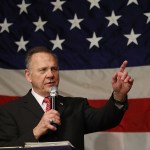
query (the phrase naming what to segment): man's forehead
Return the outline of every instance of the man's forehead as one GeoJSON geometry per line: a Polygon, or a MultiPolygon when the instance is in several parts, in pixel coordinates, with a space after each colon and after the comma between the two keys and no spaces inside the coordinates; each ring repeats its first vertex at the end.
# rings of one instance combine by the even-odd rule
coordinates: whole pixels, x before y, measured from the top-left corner
{"type": "Polygon", "coordinates": [[[44,60],[42,61],[47,60],[47,57],[49,60],[49,58],[54,61],[57,61],[57,59],[50,53],[38,52],[40,53],[36,53],[32,55],[31,60],[31,61],[35,61],[44,60]]]}
{"type": "Polygon", "coordinates": [[[57,59],[51,54],[49,53],[38,53],[34,54],[31,58],[31,60],[30,65],[34,65],[32,64],[36,65],[40,65],[40,66],[46,62],[47,63],[51,63],[55,66],[58,65],[57,59]]]}

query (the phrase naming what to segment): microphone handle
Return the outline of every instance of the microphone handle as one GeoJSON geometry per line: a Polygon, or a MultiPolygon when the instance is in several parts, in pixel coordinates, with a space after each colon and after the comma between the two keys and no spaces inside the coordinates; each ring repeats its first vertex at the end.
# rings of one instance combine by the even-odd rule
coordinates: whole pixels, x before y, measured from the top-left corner
{"type": "MultiPolygon", "coordinates": [[[[51,109],[57,110],[56,109],[56,97],[55,96],[51,96],[51,109]]],[[[52,125],[56,127],[57,129],[58,127],[58,125],[56,123],[52,123],[52,125]]]]}
{"type": "Polygon", "coordinates": [[[57,110],[56,109],[56,103],[55,96],[52,96],[51,99],[51,109],[57,110]]]}

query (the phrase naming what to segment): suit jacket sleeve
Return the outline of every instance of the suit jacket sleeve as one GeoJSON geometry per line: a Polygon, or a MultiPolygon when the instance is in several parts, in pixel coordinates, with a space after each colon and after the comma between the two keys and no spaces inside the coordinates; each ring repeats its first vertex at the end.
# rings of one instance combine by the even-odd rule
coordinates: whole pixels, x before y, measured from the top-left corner
{"type": "Polygon", "coordinates": [[[89,133],[94,132],[105,130],[112,128],[118,125],[121,121],[127,108],[127,106],[128,104],[126,100],[125,106],[121,109],[120,109],[115,105],[113,95],[112,95],[108,101],[103,107],[99,108],[91,108],[87,102],[85,101],[84,107],[85,107],[84,111],[85,121],[85,133],[89,133]]]}

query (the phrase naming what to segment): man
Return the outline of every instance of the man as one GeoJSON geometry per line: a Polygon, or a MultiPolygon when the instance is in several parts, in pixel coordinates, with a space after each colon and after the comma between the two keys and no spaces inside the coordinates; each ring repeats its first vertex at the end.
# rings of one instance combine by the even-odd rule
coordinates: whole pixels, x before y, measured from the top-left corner
{"type": "Polygon", "coordinates": [[[49,97],[49,92],[52,86],[58,87],[59,81],[59,70],[57,57],[50,51],[44,47],[36,47],[28,52],[26,59],[26,63],[25,76],[28,82],[31,82],[32,88],[26,95],[19,99],[12,102],[6,104],[0,107],[0,146],[13,146],[24,145],[25,142],[33,142],[37,141],[41,142],[50,141],[59,141],[68,140],[75,146],[76,150],[84,150],[84,134],[108,129],[117,126],[120,122],[127,108],[127,94],[131,88],[133,83],[133,80],[128,74],[125,70],[126,64],[127,66],[127,61],[124,61],[117,73],[113,76],[112,81],[113,93],[105,106],[101,108],[93,108],[88,105],[87,99],[83,98],[64,97],[59,95],[57,98],[57,110],[51,109],[46,112],[46,105],[43,101],[44,97],[49,97]],[[50,123],[51,119],[57,126],[50,123]]]}

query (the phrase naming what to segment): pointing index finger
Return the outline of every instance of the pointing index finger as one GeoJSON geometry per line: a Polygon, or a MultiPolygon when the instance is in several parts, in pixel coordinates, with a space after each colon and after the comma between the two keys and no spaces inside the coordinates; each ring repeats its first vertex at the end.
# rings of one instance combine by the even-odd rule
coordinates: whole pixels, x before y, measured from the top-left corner
{"type": "Polygon", "coordinates": [[[126,59],[122,64],[119,69],[120,72],[124,72],[125,69],[128,63],[128,61],[126,59]]]}

